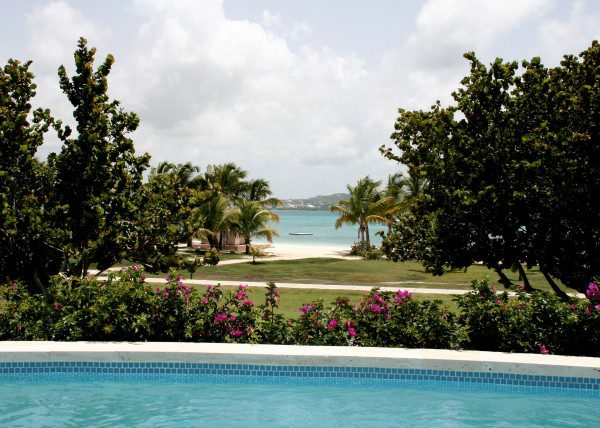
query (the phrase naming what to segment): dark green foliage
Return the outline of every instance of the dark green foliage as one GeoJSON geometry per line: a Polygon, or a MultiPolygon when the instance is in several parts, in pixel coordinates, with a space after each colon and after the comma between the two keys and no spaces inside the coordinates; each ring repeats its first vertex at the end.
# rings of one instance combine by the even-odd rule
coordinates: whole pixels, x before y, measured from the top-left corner
{"type": "Polygon", "coordinates": [[[600,121],[600,45],[596,42],[579,57],[567,56],[558,68],[545,69],[537,58],[523,64],[525,70],[522,76],[516,76],[517,64],[496,59],[487,69],[472,53],[464,55],[471,63],[470,75],[463,79],[461,88],[452,94],[456,105],[444,108],[438,103],[428,111],[400,111],[392,138],[400,152],[397,156],[390,148],[382,148],[383,155],[408,166],[411,175],[425,179],[428,184],[424,194],[417,198],[384,241],[385,252],[393,260],[419,259],[433,274],[441,274],[448,269],[465,269],[475,262],[480,262],[497,271],[506,287],[511,284],[501,270],[514,267],[521,271],[528,286],[523,267],[537,265],[551,283],[553,276],[581,292],[600,274],[600,211],[596,208],[600,185],[600,175],[593,173],[600,162],[600,145],[598,129],[600,121]]]}
{"type": "Polygon", "coordinates": [[[299,318],[287,321],[277,310],[280,300],[278,288],[271,282],[266,289],[264,303],[258,305],[251,297],[253,290],[241,285],[232,291],[224,291],[219,285],[199,290],[186,285],[182,277],[167,277],[163,286],[150,286],[137,265],[111,275],[107,281],[54,277],[46,293],[30,294],[20,283],[10,282],[0,287],[0,340],[96,340],[222,342],[426,348],[463,349],[511,352],[553,353],[572,355],[600,356],[600,304],[595,306],[582,299],[572,298],[567,303],[553,294],[537,292],[529,295],[519,290],[516,297],[495,293],[485,281],[473,284],[474,292],[457,298],[460,313],[448,312],[438,301],[415,301],[407,291],[383,292],[374,289],[353,307],[346,298],[340,298],[326,307],[321,300],[299,307],[299,318]]]}
{"type": "Polygon", "coordinates": [[[126,136],[137,128],[140,118],[134,113],[129,113],[120,108],[118,101],[109,99],[107,77],[114,61],[111,55],[95,70],[94,65],[95,48],[88,49],[86,39],[80,38],[75,56],[76,72],[72,79],[68,77],[64,66],[59,67],[60,86],[74,108],[73,116],[77,124],[74,137],[71,129],[58,123],[56,127],[63,146],[60,154],[49,157],[49,162],[55,170],[57,191],[55,201],[58,213],[57,221],[68,232],[64,248],[64,270],[72,275],[84,276],[90,264],[95,261],[100,269],[105,269],[124,257],[128,238],[135,226],[136,212],[140,204],[143,171],[148,167],[149,155],[136,156],[132,140],[126,136]]]}
{"type": "Polygon", "coordinates": [[[56,247],[60,241],[60,231],[55,230],[51,224],[48,203],[53,197],[53,174],[46,164],[37,160],[35,156],[52,121],[49,112],[39,109],[32,112],[31,101],[35,94],[36,86],[33,82],[33,75],[29,70],[30,62],[23,64],[10,59],[6,66],[0,69],[0,279],[13,278],[23,278],[32,289],[42,291],[50,276],[57,272],[61,259],[61,254],[56,247]]]}

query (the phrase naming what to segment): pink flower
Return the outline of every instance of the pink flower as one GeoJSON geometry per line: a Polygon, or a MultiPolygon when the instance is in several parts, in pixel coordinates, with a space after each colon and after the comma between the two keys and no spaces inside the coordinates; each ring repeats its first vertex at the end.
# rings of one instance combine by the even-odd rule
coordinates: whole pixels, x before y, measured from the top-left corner
{"type": "Polygon", "coordinates": [[[545,355],[549,353],[549,350],[543,345],[541,345],[540,348],[540,353],[545,355]]]}
{"type": "Polygon", "coordinates": [[[348,329],[348,334],[353,337],[357,336],[357,334],[354,328],[350,327],[348,329]]]}
{"type": "Polygon", "coordinates": [[[208,300],[206,298],[202,298],[201,301],[203,304],[207,304],[208,300]]]}
{"type": "Polygon", "coordinates": [[[170,292],[167,291],[163,292],[163,296],[166,297],[170,296],[169,295],[169,293],[170,292]]]}
{"type": "Polygon", "coordinates": [[[155,287],[157,288],[155,289],[158,294],[160,291],[161,291],[159,287],[155,287]]]}
{"type": "Polygon", "coordinates": [[[370,307],[373,312],[378,314],[382,312],[382,308],[378,305],[374,303],[372,303],[370,307]]]}
{"type": "Polygon", "coordinates": [[[442,308],[438,311],[443,314],[446,312],[446,309],[444,308],[442,308]]]}
{"type": "Polygon", "coordinates": [[[333,320],[332,318],[327,326],[328,329],[332,329],[336,327],[338,323],[337,319],[334,318],[333,320]]]}
{"type": "Polygon", "coordinates": [[[495,304],[500,304],[501,302],[501,300],[497,299],[495,300],[494,301],[495,304]]]}
{"type": "Polygon", "coordinates": [[[247,285],[239,285],[238,288],[238,290],[242,291],[246,289],[247,287],[247,285]]]}
{"type": "Polygon", "coordinates": [[[127,267],[126,266],[122,266],[121,269],[121,271],[127,270],[127,267]]]}
{"type": "Polygon", "coordinates": [[[168,282],[172,279],[171,278],[170,276],[167,276],[163,279],[166,279],[164,280],[168,282]]]}
{"type": "Polygon", "coordinates": [[[305,313],[309,311],[309,310],[314,308],[314,306],[312,305],[309,305],[299,308],[299,311],[305,313]]]}
{"type": "Polygon", "coordinates": [[[223,321],[226,321],[228,318],[227,314],[226,314],[220,313],[222,314],[217,314],[215,317],[215,323],[218,324],[223,321]]]}
{"type": "Polygon", "coordinates": [[[143,274],[142,276],[141,274],[141,279],[145,281],[147,278],[147,276],[143,274]]]}
{"type": "Polygon", "coordinates": [[[60,309],[62,308],[62,304],[58,302],[55,303],[55,307],[56,309],[60,309]]]}
{"type": "Polygon", "coordinates": [[[178,276],[177,279],[177,281],[182,281],[184,279],[183,276],[178,276]]]}
{"type": "Polygon", "coordinates": [[[596,310],[600,311],[600,304],[597,304],[595,307],[596,310]]]}
{"type": "Polygon", "coordinates": [[[374,293],[373,295],[375,299],[376,300],[380,303],[385,303],[384,299],[382,298],[381,297],[378,293],[374,293]]]}
{"type": "Polygon", "coordinates": [[[525,289],[525,285],[521,285],[517,288],[521,291],[524,291],[525,289]]]}
{"type": "Polygon", "coordinates": [[[14,290],[12,291],[17,291],[18,289],[18,288],[17,284],[13,284],[12,289],[14,290]]]}
{"type": "Polygon", "coordinates": [[[277,290],[274,291],[274,296],[277,297],[279,297],[279,291],[277,290]]]}
{"type": "Polygon", "coordinates": [[[250,307],[254,306],[254,302],[250,300],[246,300],[242,303],[246,306],[250,307]]]}
{"type": "Polygon", "coordinates": [[[585,316],[591,316],[591,312],[588,308],[585,313],[584,312],[585,316]]]}
{"type": "Polygon", "coordinates": [[[235,330],[231,332],[230,331],[230,335],[233,337],[238,337],[244,334],[243,331],[239,330],[235,330]]]}
{"type": "Polygon", "coordinates": [[[135,265],[131,268],[135,271],[138,271],[139,269],[140,268],[136,265],[135,265]]]}
{"type": "Polygon", "coordinates": [[[390,319],[391,315],[388,313],[385,314],[385,319],[388,320],[390,319]]]}
{"type": "Polygon", "coordinates": [[[229,320],[233,322],[234,321],[236,320],[236,316],[232,315],[230,315],[229,318],[229,320]]]}
{"type": "Polygon", "coordinates": [[[212,286],[211,285],[207,285],[206,288],[206,290],[210,291],[212,288],[212,286]]]}

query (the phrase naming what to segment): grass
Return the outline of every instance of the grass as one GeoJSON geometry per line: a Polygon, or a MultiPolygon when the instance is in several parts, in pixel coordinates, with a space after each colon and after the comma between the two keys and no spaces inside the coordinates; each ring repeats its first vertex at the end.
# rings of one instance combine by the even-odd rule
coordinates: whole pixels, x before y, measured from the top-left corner
{"type": "MultiPolygon", "coordinates": [[[[362,297],[368,293],[360,291],[331,290],[305,289],[279,288],[281,300],[279,304],[278,312],[282,314],[288,319],[295,318],[301,313],[297,309],[306,304],[313,302],[318,299],[322,299],[328,308],[337,297],[349,298],[352,304],[358,304],[362,297]]],[[[453,300],[454,296],[433,294],[413,294],[413,299],[421,301],[424,300],[441,300],[444,307],[450,311],[458,311],[458,307],[453,300]]],[[[251,299],[260,304],[264,302],[264,289],[256,287],[249,287],[251,294],[251,299]]],[[[236,287],[222,286],[224,290],[232,289],[236,287]]]]}
{"type": "MultiPolygon", "coordinates": [[[[411,286],[429,288],[463,289],[468,288],[472,280],[479,280],[488,276],[493,283],[497,283],[497,276],[495,272],[480,265],[473,265],[465,271],[452,271],[440,276],[434,276],[426,272],[421,263],[412,261],[401,263],[397,263],[381,260],[377,261],[367,260],[348,260],[324,258],[307,259],[251,263],[244,263],[202,268],[195,274],[195,278],[243,281],[267,281],[295,283],[310,283],[364,285],[376,287],[388,286],[401,288],[411,286]]],[[[535,267],[527,272],[528,278],[535,288],[550,291],[550,287],[535,267]]],[[[519,283],[518,274],[507,271],[505,273],[516,283],[519,283]]]]}

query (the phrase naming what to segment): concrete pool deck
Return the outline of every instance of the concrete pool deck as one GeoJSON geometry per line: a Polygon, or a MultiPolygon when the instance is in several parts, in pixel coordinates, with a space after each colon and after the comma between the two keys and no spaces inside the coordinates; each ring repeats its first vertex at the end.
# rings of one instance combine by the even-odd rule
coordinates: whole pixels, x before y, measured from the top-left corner
{"type": "Polygon", "coordinates": [[[224,343],[169,343],[147,342],[46,342],[6,341],[0,343],[0,363],[28,362],[33,363],[69,362],[132,363],[156,362],[161,363],[198,363],[224,365],[317,366],[384,368],[423,371],[441,371],[512,374],[534,376],[595,379],[600,385],[600,358],[552,355],[499,353],[493,352],[390,348],[311,346],[230,344],[224,343]]]}

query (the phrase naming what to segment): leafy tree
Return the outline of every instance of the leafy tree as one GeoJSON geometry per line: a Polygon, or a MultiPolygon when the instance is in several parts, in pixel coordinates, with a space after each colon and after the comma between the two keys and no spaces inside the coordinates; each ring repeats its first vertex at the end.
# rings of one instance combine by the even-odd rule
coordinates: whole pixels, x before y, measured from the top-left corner
{"type": "Polygon", "coordinates": [[[246,246],[246,254],[249,254],[252,237],[262,237],[267,238],[268,242],[272,242],[274,236],[279,236],[279,232],[274,228],[267,224],[272,221],[279,222],[279,216],[268,210],[259,202],[242,200],[238,204],[238,209],[233,218],[232,231],[244,238],[246,246]]]}
{"type": "Polygon", "coordinates": [[[205,179],[209,187],[211,187],[227,196],[232,201],[240,197],[248,191],[248,182],[246,181],[247,173],[234,163],[231,162],[219,165],[209,165],[205,173],[205,179]]]}
{"type": "Polygon", "coordinates": [[[253,179],[248,182],[248,190],[247,194],[246,199],[250,201],[256,201],[261,203],[265,206],[270,206],[274,207],[283,206],[283,202],[279,199],[272,197],[272,192],[268,181],[258,178],[260,179],[253,179]]]}
{"type": "Polygon", "coordinates": [[[64,259],[64,270],[73,275],[84,276],[92,262],[96,262],[101,271],[124,257],[127,241],[135,226],[136,213],[141,195],[142,175],[148,165],[149,155],[136,156],[133,142],[127,135],[137,128],[140,118],[134,113],[129,113],[120,108],[118,100],[109,100],[107,79],[114,61],[111,55],[95,70],[94,65],[95,48],[88,49],[86,39],[80,38],[75,55],[76,74],[70,80],[64,66],[59,67],[60,86],[75,109],[73,115],[77,125],[74,137],[70,127],[57,123],[58,136],[63,143],[61,152],[49,159],[51,165],[56,171],[56,206],[60,212],[57,221],[63,224],[68,234],[64,259]]]}
{"type": "Polygon", "coordinates": [[[201,239],[206,239],[212,248],[220,248],[220,238],[222,233],[229,231],[233,224],[235,217],[235,210],[230,207],[231,203],[228,198],[219,193],[215,193],[209,199],[194,210],[192,218],[195,236],[201,239]]]}
{"type": "Polygon", "coordinates": [[[538,58],[524,64],[525,72],[521,78],[516,76],[517,64],[496,59],[487,69],[472,53],[464,55],[471,63],[471,74],[461,81],[462,87],[453,94],[455,106],[442,108],[439,102],[428,111],[406,111],[401,109],[392,138],[400,153],[396,154],[389,148],[382,148],[385,157],[407,164],[411,175],[427,180],[426,189],[384,242],[384,251],[395,261],[413,257],[423,261],[426,268],[435,274],[441,274],[447,269],[465,268],[480,260],[498,273],[503,284],[511,285],[502,269],[516,267],[531,292],[524,267],[538,265],[557,293],[564,295],[551,276],[557,277],[569,286],[582,291],[600,270],[598,264],[600,227],[592,196],[600,190],[598,176],[594,177],[588,166],[598,164],[598,102],[599,96],[598,45],[595,41],[580,59],[568,55],[559,67],[549,70],[542,67],[538,58]]]}
{"type": "Polygon", "coordinates": [[[369,223],[378,223],[385,224],[389,222],[388,215],[390,209],[394,202],[394,198],[389,196],[383,196],[379,190],[381,182],[373,180],[368,176],[359,180],[356,186],[347,185],[347,189],[350,195],[349,200],[342,200],[336,205],[330,206],[330,212],[340,213],[340,215],[335,224],[336,229],[340,227],[344,224],[358,224],[358,239],[369,248],[370,245],[369,223]]]}
{"type": "Polygon", "coordinates": [[[127,259],[141,263],[150,271],[165,271],[173,266],[177,266],[180,261],[177,255],[178,243],[188,240],[193,234],[192,216],[193,208],[205,202],[208,196],[205,192],[196,189],[196,173],[200,169],[189,164],[169,164],[163,162],[151,170],[148,180],[144,185],[136,226],[131,236],[130,243],[131,247],[127,259]]]}
{"type": "Polygon", "coordinates": [[[52,121],[49,111],[38,109],[32,112],[31,100],[35,95],[36,86],[33,82],[34,76],[29,70],[30,62],[23,64],[15,60],[10,60],[0,71],[0,279],[21,279],[38,291],[43,291],[50,276],[58,271],[62,254],[56,246],[60,236],[60,231],[55,230],[49,220],[48,202],[52,197],[52,173],[43,162],[38,161],[35,156],[52,121]]]}

